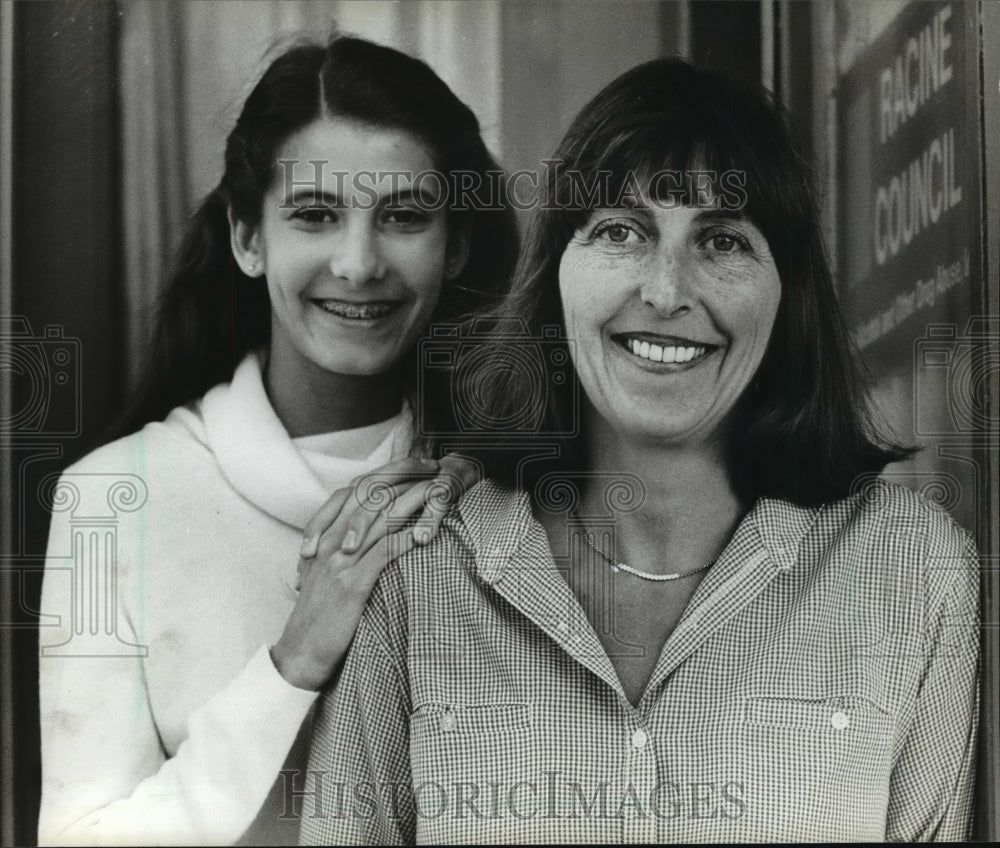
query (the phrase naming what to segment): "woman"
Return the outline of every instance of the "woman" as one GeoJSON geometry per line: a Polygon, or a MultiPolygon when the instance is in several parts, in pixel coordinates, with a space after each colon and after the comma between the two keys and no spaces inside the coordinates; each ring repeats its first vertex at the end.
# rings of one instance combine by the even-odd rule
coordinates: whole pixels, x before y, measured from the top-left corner
{"type": "Polygon", "coordinates": [[[431,486],[469,486],[469,467],[448,458],[437,462],[415,428],[413,410],[423,407],[422,425],[432,433],[448,427],[449,389],[429,376],[418,384],[418,341],[428,326],[493,302],[513,267],[517,236],[511,213],[452,203],[453,174],[498,175],[473,114],[425,64],[388,48],[341,36],[324,45],[297,45],[274,60],[250,95],[227,142],[224,176],[194,217],[163,306],[155,364],[132,422],[144,429],[99,449],[69,469],[56,487],[43,602],[41,701],[44,782],[39,832],[41,843],[154,844],[295,841],[298,823],[280,818],[286,785],[280,769],[297,761],[294,741],[321,685],[335,672],[387,553],[399,554],[434,534],[444,510],[431,502],[416,529],[406,520],[422,510],[431,486]],[[271,789],[275,806],[260,810],[271,789]]]}
{"type": "Polygon", "coordinates": [[[480,420],[515,421],[515,402],[544,404],[539,434],[567,434],[546,446],[538,435],[489,469],[491,477],[463,497],[431,546],[415,550],[382,572],[335,690],[320,702],[301,829],[305,842],[573,842],[954,839],[968,834],[977,711],[977,574],[972,541],[939,509],[903,488],[862,483],[907,452],[878,438],[870,424],[827,269],[808,181],[780,118],[763,97],[678,61],[660,60],[635,68],[610,84],[576,118],[560,147],[496,336],[509,348],[518,325],[530,328],[523,344],[557,365],[568,352],[577,380],[491,375],[489,350],[469,374],[469,391],[488,392],[480,420]]]}

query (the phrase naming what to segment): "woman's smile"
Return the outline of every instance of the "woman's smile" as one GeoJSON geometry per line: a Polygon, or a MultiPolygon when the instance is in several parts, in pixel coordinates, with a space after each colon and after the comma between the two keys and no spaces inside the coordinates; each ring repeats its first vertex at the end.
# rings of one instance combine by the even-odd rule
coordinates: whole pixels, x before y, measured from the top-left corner
{"type": "Polygon", "coordinates": [[[659,373],[673,373],[695,367],[703,363],[717,350],[718,346],[689,339],[643,332],[612,333],[611,338],[614,343],[625,351],[637,366],[659,373]]]}

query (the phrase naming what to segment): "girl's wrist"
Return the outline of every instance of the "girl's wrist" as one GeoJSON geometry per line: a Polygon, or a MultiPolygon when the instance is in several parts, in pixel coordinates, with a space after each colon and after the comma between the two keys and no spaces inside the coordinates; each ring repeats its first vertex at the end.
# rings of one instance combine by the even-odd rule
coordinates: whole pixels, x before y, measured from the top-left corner
{"type": "Polygon", "coordinates": [[[326,676],[313,667],[311,663],[304,661],[293,653],[285,650],[280,641],[269,648],[270,657],[275,668],[285,681],[296,688],[311,691],[318,691],[325,681],[326,676]]]}

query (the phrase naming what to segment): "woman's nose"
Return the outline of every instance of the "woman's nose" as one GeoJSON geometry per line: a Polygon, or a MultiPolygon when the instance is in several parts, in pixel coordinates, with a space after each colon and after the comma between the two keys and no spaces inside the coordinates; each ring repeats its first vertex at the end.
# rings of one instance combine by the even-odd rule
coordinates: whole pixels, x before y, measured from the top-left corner
{"type": "Polygon", "coordinates": [[[640,285],[640,299],[665,317],[670,317],[688,312],[692,305],[692,296],[689,275],[691,271],[681,251],[673,249],[665,249],[658,252],[648,268],[640,285]]]}
{"type": "Polygon", "coordinates": [[[361,222],[353,226],[346,227],[337,240],[330,261],[330,268],[334,275],[354,286],[362,286],[372,280],[380,279],[384,273],[384,262],[381,253],[378,235],[374,227],[366,222],[361,222]]]}

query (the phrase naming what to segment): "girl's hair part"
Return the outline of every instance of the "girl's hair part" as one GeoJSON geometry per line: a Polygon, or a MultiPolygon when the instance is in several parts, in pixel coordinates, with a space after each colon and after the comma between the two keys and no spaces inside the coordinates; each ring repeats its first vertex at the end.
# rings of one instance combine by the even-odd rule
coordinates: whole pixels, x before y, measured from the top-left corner
{"type": "MultiPolygon", "coordinates": [[[[503,172],[485,146],[476,116],[426,64],[397,50],[354,37],[334,36],[326,44],[298,43],[281,54],[269,66],[248,97],[226,143],[223,176],[192,217],[160,301],[150,357],[134,399],[113,427],[112,436],[121,436],[166,416],[172,408],[195,401],[214,385],[229,380],[245,355],[270,343],[271,310],[265,279],[245,276],[231,253],[228,214],[251,227],[260,224],[263,198],[276,179],[279,148],[293,134],[322,117],[343,118],[412,134],[425,146],[450,192],[455,188],[454,174],[471,174],[479,183],[505,187],[503,172]]],[[[465,204],[448,199],[449,237],[461,235],[469,241],[468,259],[461,273],[445,281],[431,323],[456,321],[463,315],[497,304],[509,281],[517,255],[518,233],[513,212],[504,204],[465,204]]],[[[410,399],[448,417],[451,391],[437,375],[421,385],[421,398],[415,398],[418,363],[413,355],[401,362],[410,399]]]]}

